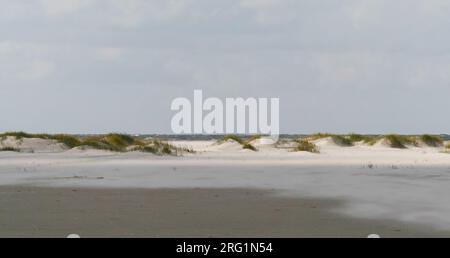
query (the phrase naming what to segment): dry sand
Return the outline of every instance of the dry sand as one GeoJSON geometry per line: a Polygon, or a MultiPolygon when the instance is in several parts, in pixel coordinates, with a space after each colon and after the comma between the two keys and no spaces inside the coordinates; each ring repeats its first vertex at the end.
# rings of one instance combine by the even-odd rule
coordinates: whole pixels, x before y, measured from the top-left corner
{"type": "Polygon", "coordinates": [[[144,236],[151,231],[131,224],[129,229],[122,227],[129,218],[152,228],[150,236],[205,236],[338,236],[364,236],[371,233],[377,233],[389,236],[433,236],[450,235],[450,155],[437,148],[426,148],[392,149],[382,145],[368,146],[340,147],[325,141],[320,142],[320,154],[290,152],[286,149],[275,148],[272,143],[258,142],[258,153],[241,149],[233,143],[219,146],[213,142],[199,142],[176,142],[177,145],[194,148],[198,152],[181,157],[159,156],[140,153],[125,153],[121,154],[92,150],[71,150],[52,153],[22,153],[0,152],[0,184],[2,190],[12,191],[10,197],[1,198],[0,235],[59,236],[76,227],[64,228],[63,222],[52,227],[52,217],[46,211],[54,211],[54,216],[71,219],[79,218],[80,228],[90,236],[144,236]],[[156,222],[146,220],[149,210],[127,209],[120,206],[134,203],[138,206],[152,201],[146,193],[151,193],[157,197],[153,202],[152,209],[160,209],[164,227],[153,229],[156,222]],[[173,211],[175,215],[183,210],[190,210],[190,220],[207,222],[209,218],[222,225],[202,224],[199,232],[188,225],[183,226],[173,221],[182,221],[179,215],[172,217],[166,215],[173,211]],[[252,217],[255,222],[253,231],[249,229],[248,220],[239,220],[241,212],[246,205],[260,202],[261,206],[250,206],[243,214],[244,218],[252,217]],[[85,213],[79,209],[76,217],[72,218],[67,202],[88,207],[85,213]],[[119,226],[108,229],[107,220],[100,221],[108,213],[114,214],[119,226]],[[263,191],[259,199],[244,199],[241,192],[263,191]],[[316,215],[301,205],[312,202],[317,204],[316,215]],[[29,228],[34,226],[32,216],[36,216],[36,225],[44,225],[42,229],[30,234],[29,228]],[[226,202],[214,202],[209,193],[228,197],[226,202]],[[279,202],[289,207],[284,215],[275,210],[279,202]],[[31,196],[13,192],[24,188],[36,193],[31,196]],[[270,218],[274,219],[274,228],[269,229],[263,223],[270,223],[270,218]],[[65,205],[57,206],[56,201],[60,198],[66,198],[65,205]],[[80,226],[83,221],[89,224],[89,229],[80,226]],[[227,225],[233,225],[233,231],[226,231],[227,225]],[[69,189],[78,189],[71,195],[69,189]],[[20,206],[26,212],[19,214],[20,206]],[[222,217],[209,214],[224,214],[222,217]],[[25,207],[24,203],[34,203],[25,207]],[[40,203],[46,208],[41,210],[40,203]],[[161,188],[173,190],[156,190],[161,188]]]}

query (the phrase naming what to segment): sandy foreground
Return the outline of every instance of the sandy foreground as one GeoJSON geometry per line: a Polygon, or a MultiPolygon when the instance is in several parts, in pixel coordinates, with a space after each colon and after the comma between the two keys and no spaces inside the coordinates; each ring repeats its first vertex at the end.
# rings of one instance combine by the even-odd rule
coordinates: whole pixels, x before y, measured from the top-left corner
{"type": "Polygon", "coordinates": [[[134,152],[121,154],[91,150],[71,150],[59,152],[46,152],[24,153],[0,152],[0,236],[30,236],[34,237],[51,236],[59,237],[74,233],[84,236],[110,236],[188,237],[193,236],[260,237],[364,237],[373,233],[388,237],[419,237],[450,236],[450,155],[437,148],[415,147],[403,150],[389,148],[385,146],[365,146],[341,147],[320,141],[321,154],[293,152],[266,144],[259,145],[257,152],[242,149],[232,143],[219,146],[211,142],[177,142],[173,144],[194,148],[198,152],[181,157],[161,156],[134,152]]]}

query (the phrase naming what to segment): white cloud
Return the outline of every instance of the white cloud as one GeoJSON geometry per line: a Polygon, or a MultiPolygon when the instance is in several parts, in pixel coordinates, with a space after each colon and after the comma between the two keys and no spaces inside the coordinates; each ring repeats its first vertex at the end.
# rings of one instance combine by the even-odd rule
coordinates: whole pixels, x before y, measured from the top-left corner
{"type": "Polygon", "coordinates": [[[157,1],[135,0],[129,0],[125,1],[121,0],[113,0],[111,3],[115,15],[113,17],[113,22],[124,27],[136,27],[142,24],[144,21],[149,20],[166,21],[178,16],[193,0],[171,0],[157,1]]]}
{"type": "Polygon", "coordinates": [[[18,45],[13,42],[9,41],[2,41],[4,42],[0,42],[0,55],[3,55],[12,53],[16,51],[19,47],[18,45]]]}
{"type": "Polygon", "coordinates": [[[280,2],[277,0],[241,0],[239,4],[243,7],[259,9],[260,8],[266,8],[274,5],[280,2]]]}
{"type": "Polygon", "coordinates": [[[110,60],[108,61],[115,60],[116,60],[121,57],[122,51],[120,48],[116,48],[108,47],[106,48],[101,48],[97,49],[96,53],[99,59],[104,60],[110,60]]]}
{"type": "Polygon", "coordinates": [[[75,12],[85,7],[87,7],[91,5],[96,1],[94,0],[40,0],[41,4],[45,11],[47,15],[59,15],[72,12],[75,12]]]}
{"type": "Polygon", "coordinates": [[[55,66],[53,62],[42,60],[35,60],[28,69],[20,74],[20,78],[27,80],[31,80],[42,79],[47,77],[53,74],[55,70],[55,66]]]}

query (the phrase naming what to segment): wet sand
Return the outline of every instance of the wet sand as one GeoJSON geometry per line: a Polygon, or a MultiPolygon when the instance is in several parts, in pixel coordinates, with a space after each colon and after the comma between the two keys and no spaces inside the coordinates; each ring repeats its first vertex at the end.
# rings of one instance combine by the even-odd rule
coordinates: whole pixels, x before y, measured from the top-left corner
{"type": "Polygon", "coordinates": [[[431,237],[450,236],[450,232],[436,231],[430,228],[388,220],[357,219],[338,215],[331,210],[344,204],[338,200],[308,199],[278,197],[270,190],[226,189],[103,189],[75,188],[50,188],[19,186],[0,186],[0,237],[64,237],[73,233],[86,237],[366,237],[373,232],[384,237],[431,237]]]}

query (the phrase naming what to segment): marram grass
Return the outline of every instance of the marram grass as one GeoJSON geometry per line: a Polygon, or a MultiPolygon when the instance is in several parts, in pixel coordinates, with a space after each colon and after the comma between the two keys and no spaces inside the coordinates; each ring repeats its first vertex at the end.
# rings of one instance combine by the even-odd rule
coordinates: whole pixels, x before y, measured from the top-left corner
{"type": "MultiPolygon", "coordinates": [[[[21,140],[25,138],[35,138],[53,140],[63,144],[69,148],[82,147],[90,147],[94,149],[118,152],[137,151],[152,153],[160,155],[181,155],[184,153],[193,153],[194,151],[188,148],[179,148],[162,141],[153,139],[151,140],[146,140],[138,139],[129,135],[113,133],[105,135],[83,137],[61,134],[54,135],[46,134],[31,134],[23,132],[9,132],[0,134],[0,137],[3,141],[7,137],[14,137],[18,140],[21,140]]],[[[3,148],[2,151],[19,151],[18,149],[8,148],[3,148]]]]}
{"type": "Polygon", "coordinates": [[[296,140],[296,144],[298,144],[294,147],[294,151],[301,151],[315,153],[320,153],[319,149],[318,148],[315,144],[308,141],[309,140],[302,139],[298,139],[300,140],[296,140]]]}
{"type": "Polygon", "coordinates": [[[234,141],[238,143],[242,146],[243,149],[248,149],[253,151],[257,151],[256,147],[253,146],[250,142],[256,139],[262,138],[260,137],[262,136],[253,136],[247,141],[243,140],[243,139],[236,135],[226,135],[221,139],[216,142],[219,144],[221,144],[226,142],[230,140],[234,141]]]}

